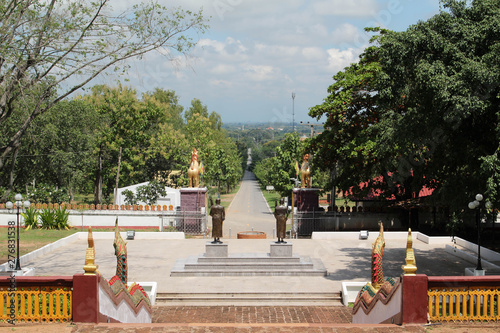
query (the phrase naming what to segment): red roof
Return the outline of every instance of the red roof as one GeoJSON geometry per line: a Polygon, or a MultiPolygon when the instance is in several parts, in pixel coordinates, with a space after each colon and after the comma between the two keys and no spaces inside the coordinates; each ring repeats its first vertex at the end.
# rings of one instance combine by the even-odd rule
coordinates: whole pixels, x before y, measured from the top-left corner
{"type": "MultiPolygon", "coordinates": [[[[375,200],[379,199],[384,194],[383,190],[376,188],[377,184],[382,184],[384,181],[383,176],[378,176],[369,181],[363,182],[357,185],[360,190],[368,187],[368,194],[363,198],[357,198],[353,200],[360,201],[364,201],[375,200]]],[[[414,192],[412,196],[414,198],[419,198],[428,196],[433,195],[434,189],[423,186],[417,196],[414,192]]],[[[346,193],[346,195],[353,197],[353,190],[352,192],[353,186],[346,193]]],[[[383,199],[387,200],[396,200],[394,193],[389,197],[383,199]]],[[[388,173],[389,177],[393,173],[388,173]]]]}

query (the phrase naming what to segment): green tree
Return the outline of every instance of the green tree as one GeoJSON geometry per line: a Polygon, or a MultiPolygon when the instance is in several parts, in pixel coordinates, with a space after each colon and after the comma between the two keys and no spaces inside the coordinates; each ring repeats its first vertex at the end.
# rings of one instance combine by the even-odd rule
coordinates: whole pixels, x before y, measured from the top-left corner
{"type": "Polygon", "coordinates": [[[149,52],[161,48],[169,52],[161,52],[169,60],[188,53],[195,44],[191,31],[204,32],[206,25],[201,12],[194,13],[177,8],[166,8],[155,2],[138,4],[132,9],[117,13],[111,9],[109,0],[101,0],[96,2],[23,0],[24,1],[4,1],[0,6],[0,127],[7,126],[9,118],[22,118],[21,122],[3,142],[0,148],[0,170],[6,168],[6,160],[15,158],[23,138],[32,121],[62,100],[87,84],[94,78],[108,69],[126,73],[127,67],[122,64],[124,60],[140,57],[149,52]],[[29,108],[22,113],[16,112],[16,106],[35,95],[40,97],[34,104],[28,104],[29,108]]]}
{"type": "MultiPolygon", "coordinates": [[[[382,70],[378,60],[379,54],[379,46],[369,46],[360,56],[360,60],[334,75],[334,82],[328,89],[329,94],[320,105],[315,106],[310,109],[309,115],[318,119],[326,116],[323,132],[313,138],[309,144],[314,153],[314,168],[320,171],[329,172],[333,175],[327,187],[337,186],[341,191],[346,191],[355,185],[381,175],[388,176],[385,160],[390,158],[381,154],[376,150],[378,129],[374,126],[380,119],[380,113],[378,87],[382,70]]],[[[371,183],[371,187],[362,189],[357,187],[352,188],[355,196],[364,196],[366,191],[375,186],[384,188],[387,195],[392,195],[393,191],[382,184],[371,183]]],[[[388,31],[382,30],[382,37],[388,31]]]]}
{"type": "Polygon", "coordinates": [[[76,191],[86,191],[89,187],[88,173],[93,165],[92,152],[100,126],[98,115],[94,108],[79,99],[69,101],[62,101],[35,120],[25,136],[24,141],[18,161],[17,169],[18,178],[21,176],[26,177],[18,179],[18,184],[32,183],[35,188],[45,184],[67,189],[72,199],[76,191]]]}
{"type": "Polygon", "coordinates": [[[424,185],[436,189],[434,198],[437,202],[451,206],[453,210],[463,210],[476,193],[484,193],[489,200],[499,203],[499,192],[500,110],[500,0],[465,1],[447,0],[442,2],[444,9],[437,15],[428,20],[409,27],[406,31],[389,33],[380,43],[380,60],[384,74],[380,83],[380,105],[384,112],[378,125],[378,150],[385,153],[392,149],[398,156],[392,168],[397,171],[395,181],[399,181],[398,177],[409,178],[419,186],[424,185]]]}
{"type": "Polygon", "coordinates": [[[276,157],[264,159],[257,163],[255,167],[255,172],[256,176],[263,185],[271,185],[283,196],[290,196],[295,183],[291,178],[296,178],[297,175],[295,166],[297,162],[301,163],[304,152],[304,148],[299,139],[298,133],[294,132],[285,134],[284,139],[276,149],[276,157]]]}
{"type": "Polygon", "coordinates": [[[152,140],[164,127],[168,119],[162,104],[150,98],[140,102],[137,98],[135,90],[120,85],[114,89],[106,86],[93,86],[92,94],[81,97],[95,107],[102,123],[102,131],[98,133],[95,155],[96,160],[94,198],[95,203],[102,203],[102,195],[109,196],[115,187],[116,175],[118,171],[118,163],[120,159],[120,183],[125,186],[145,180],[144,168],[146,157],[152,155],[149,151],[152,140]],[[121,159],[119,157],[120,147],[122,152],[121,159]]]}

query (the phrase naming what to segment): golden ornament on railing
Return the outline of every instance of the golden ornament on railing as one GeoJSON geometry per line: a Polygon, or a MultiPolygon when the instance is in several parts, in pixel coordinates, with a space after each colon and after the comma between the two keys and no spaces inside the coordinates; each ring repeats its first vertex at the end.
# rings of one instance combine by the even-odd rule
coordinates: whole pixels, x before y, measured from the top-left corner
{"type": "Polygon", "coordinates": [[[85,262],[85,264],[83,268],[85,272],[84,275],[95,275],[98,267],[95,263],[95,250],[94,243],[91,226],[89,226],[88,233],[88,247],[86,251],[85,262]]]}
{"type": "Polygon", "coordinates": [[[408,235],[406,253],[406,265],[403,265],[402,267],[405,276],[415,276],[416,274],[417,269],[415,257],[413,248],[412,247],[412,243],[411,228],[409,228],[408,235]]]}

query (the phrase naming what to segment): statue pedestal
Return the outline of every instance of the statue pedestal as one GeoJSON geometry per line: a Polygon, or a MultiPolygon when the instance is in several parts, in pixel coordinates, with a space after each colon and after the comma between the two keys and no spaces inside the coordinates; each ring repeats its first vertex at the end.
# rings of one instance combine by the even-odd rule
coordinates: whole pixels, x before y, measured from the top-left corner
{"type": "Polygon", "coordinates": [[[299,212],[305,212],[314,211],[318,210],[319,206],[319,195],[318,197],[319,188],[295,188],[293,189],[295,204],[295,206],[299,212]]]}
{"type": "Polygon", "coordinates": [[[206,244],[206,248],[205,257],[213,258],[214,257],[228,257],[228,245],[226,244],[212,244],[211,242],[207,242],[206,244]]]}
{"type": "Polygon", "coordinates": [[[270,245],[270,257],[292,257],[292,245],[290,242],[286,243],[279,243],[271,242],[270,245]]]}
{"type": "Polygon", "coordinates": [[[180,188],[180,204],[181,212],[186,216],[183,216],[181,224],[177,226],[178,230],[193,234],[198,234],[203,233],[206,228],[204,225],[206,210],[206,199],[207,188],[180,188]]]}
{"type": "Polygon", "coordinates": [[[207,187],[201,188],[181,188],[180,193],[181,211],[198,212],[200,211],[201,207],[205,207],[205,195],[207,192],[207,187]]]}

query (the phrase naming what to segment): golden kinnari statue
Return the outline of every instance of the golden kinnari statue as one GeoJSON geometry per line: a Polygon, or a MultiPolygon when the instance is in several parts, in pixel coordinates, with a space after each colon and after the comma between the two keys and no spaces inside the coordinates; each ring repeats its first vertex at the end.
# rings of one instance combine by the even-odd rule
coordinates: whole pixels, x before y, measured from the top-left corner
{"type": "Polygon", "coordinates": [[[378,237],[373,245],[372,250],[371,284],[374,289],[378,290],[382,285],[385,281],[384,280],[382,263],[383,257],[383,253],[385,246],[385,241],[383,231],[383,225],[380,221],[380,231],[378,237]]]}
{"type": "Polygon", "coordinates": [[[412,244],[411,227],[408,232],[407,246],[406,251],[406,265],[402,265],[402,268],[404,272],[404,275],[408,276],[412,276],[416,275],[417,268],[413,247],[412,249],[412,244]]]}
{"type": "Polygon", "coordinates": [[[301,179],[301,188],[311,188],[311,174],[309,162],[309,154],[305,154],[303,157],[303,161],[301,165],[300,171],[301,179]]]}
{"type": "Polygon", "coordinates": [[[199,174],[200,172],[198,160],[198,153],[196,149],[197,148],[194,148],[191,154],[191,160],[189,170],[188,168],[189,187],[199,187],[199,174]]]}
{"type": "Polygon", "coordinates": [[[88,231],[88,247],[86,251],[85,262],[85,264],[83,268],[85,272],[84,275],[95,275],[98,267],[95,263],[95,250],[93,237],[92,230],[91,226],[89,226],[88,231]]]}

